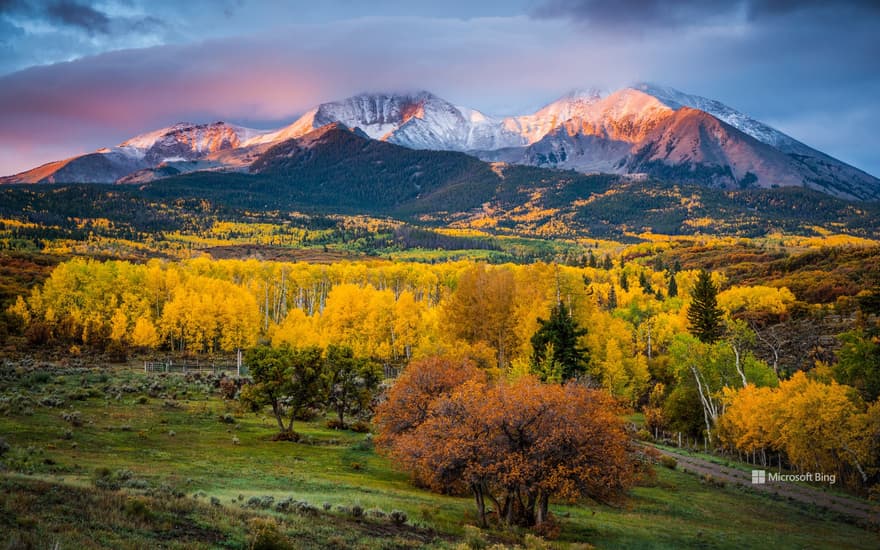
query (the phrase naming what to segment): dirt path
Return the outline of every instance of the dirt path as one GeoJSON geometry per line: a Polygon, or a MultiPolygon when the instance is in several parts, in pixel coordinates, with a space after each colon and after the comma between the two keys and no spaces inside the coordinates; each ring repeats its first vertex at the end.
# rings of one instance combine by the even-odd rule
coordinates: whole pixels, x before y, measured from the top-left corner
{"type": "Polygon", "coordinates": [[[715,479],[744,486],[753,490],[778,495],[801,503],[819,506],[850,517],[867,521],[880,526],[880,505],[870,503],[857,499],[808,487],[798,483],[766,480],[765,484],[753,484],[750,472],[724,466],[702,459],[655,447],[659,453],[677,459],[678,468],[702,475],[710,475],[715,479]]]}

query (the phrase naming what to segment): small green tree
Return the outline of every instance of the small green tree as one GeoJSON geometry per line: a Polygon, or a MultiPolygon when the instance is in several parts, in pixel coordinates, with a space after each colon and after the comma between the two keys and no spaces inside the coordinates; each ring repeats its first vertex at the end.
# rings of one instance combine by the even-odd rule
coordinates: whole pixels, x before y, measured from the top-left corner
{"type": "Polygon", "coordinates": [[[702,342],[707,343],[713,343],[720,339],[724,332],[723,313],[717,304],[718,288],[711,279],[711,274],[705,270],[701,270],[691,293],[692,300],[687,312],[690,332],[702,342]]]}
{"type": "Polygon", "coordinates": [[[345,416],[361,414],[369,410],[374,396],[382,378],[383,373],[380,365],[368,359],[355,357],[350,347],[331,345],[327,347],[326,358],[326,381],[327,401],[329,408],[336,412],[340,426],[345,426],[345,416]]]}
{"type": "Polygon", "coordinates": [[[875,401],[880,394],[880,346],[877,342],[880,335],[880,328],[874,327],[866,330],[857,329],[841,334],[840,339],[842,345],[838,353],[838,363],[832,367],[833,376],[837,382],[855,387],[865,401],[875,401]]]}
{"type": "Polygon", "coordinates": [[[587,333],[586,329],[580,328],[571,315],[570,309],[562,303],[558,303],[552,308],[549,320],[538,319],[539,327],[531,339],[533,351],[531,363],[533,372],[545,381],[551,376],[555,379],[557,370],[561,373],[561,381],[565,381],[578,376],[586,372],[589,362],[589,351],[579,346],[578,339],[587,333]]]}
{"type": "Polygon", "coordinates": [[[307,409],[322,406],[326,399],[325,376],[325,365],[320,347],[292,348],[286,345],[277,348],[261,346],[248,350],[244,358],[254,383],[246,385],[241,392],[241,400],[257,411],[266,405],[270,406],[279,428],[279,439],[295,440],[299,438],[293,429],[294,419],[307,409]]]}

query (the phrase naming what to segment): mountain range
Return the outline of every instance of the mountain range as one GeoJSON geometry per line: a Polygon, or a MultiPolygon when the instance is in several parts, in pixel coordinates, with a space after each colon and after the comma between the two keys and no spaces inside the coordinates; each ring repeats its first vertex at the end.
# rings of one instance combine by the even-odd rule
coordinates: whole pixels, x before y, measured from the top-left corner
{"type": "Polygon", "coordinates": [[[575,90],[531,114],[496,118],[466,107],[456,106],[428,92],[362,94],[314,107],[288,126],[275,130],[257,130],[220,122],[205,124],[182,123],[136,136],[114,147],[50,163],[16,175],[0,178],[1,183],[143,183],[191,172],[259,172],[279,167],[279,149],[301,157],[320,128],[339,124],[366,139],[386,142],[414,150],[462,152],[488,162],[574,170],[579,172],[637,175],[727,189],[797,187],[813,189],[846,200],[874,201],[880,199],[880,180],[810,147],[719,102],[657,85],[640,84],[608,93],[591,90],[575,90]]]}

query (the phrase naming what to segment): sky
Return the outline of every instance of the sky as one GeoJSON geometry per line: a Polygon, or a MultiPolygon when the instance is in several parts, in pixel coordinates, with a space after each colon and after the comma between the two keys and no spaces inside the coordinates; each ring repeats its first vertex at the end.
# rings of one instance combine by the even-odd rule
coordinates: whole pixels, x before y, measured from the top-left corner
{"type": "Polygon", "coordinates": [[[880,177],[880,1],[874,0],[494,0],[371,0],[274,1],[244,0],[0,0],[0,175],[11,174],[51,161],[115,145],[134,135],[179,122],[229,121],[257,128],[280,128],[314,105],[362,92],[428,90],[445,99],[497,116],[531,112],[574,88],[616,89],[642,80],[713,98],[781,130],[807,144],[880,177]]]}

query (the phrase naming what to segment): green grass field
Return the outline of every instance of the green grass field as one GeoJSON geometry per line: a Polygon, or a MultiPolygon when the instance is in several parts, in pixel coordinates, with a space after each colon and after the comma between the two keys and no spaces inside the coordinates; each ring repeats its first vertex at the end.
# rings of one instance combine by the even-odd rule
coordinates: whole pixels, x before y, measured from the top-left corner
{"type": "MultiPolygon", "coordinates": [[[[296,548],[394,548],[480,546],[482,540],[511,546],[523,542],[524,532],[487,531],[476,536],[470,498],[437,495],[414,487],[407,476],[372,449],[368,435],[327,429],[321,418],[295,426],[305,438],[299,443],[270,441],[275,431],[273,418],[240,410],[237,402],[222,400],[209,382],[186,380],[181,375],[149,376],[132,369],[57,369],[13,367],[7,364],[0,373],[0,434],[11,447],[0,460],[0,533],[11,547],[112,548],[152,546],[248,548],[264,525],[259,518],[278,517],[277,530],[296,548]],[[275,505],[287,497],[313,506],[293,513],[275,511],[275,505]],[[275,499],[267,509],[246,506],[252,497],[275,499]],[[406,512],[406,523],[398,526],[387,516],[393,509],[406,512]],[[358,507],[366,512],[360,518],[352,511],[358,507]]],[[[695,476],[658,467],[655,482],[633,489],[625,505],[615,508],[589,503],[551,505],[562,528],[550,547],[647,548],[751,548],[877,548],[879,535],[831,516],[741,489],[704,484],[695,476]]]]}

